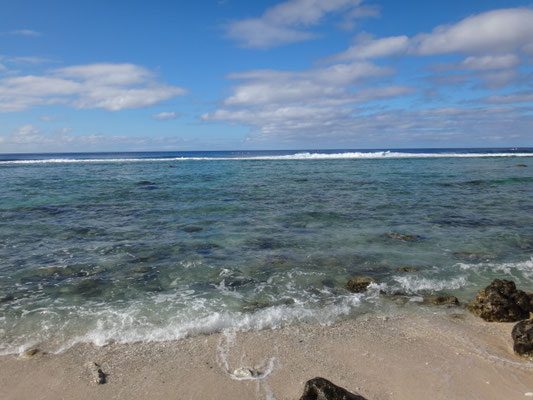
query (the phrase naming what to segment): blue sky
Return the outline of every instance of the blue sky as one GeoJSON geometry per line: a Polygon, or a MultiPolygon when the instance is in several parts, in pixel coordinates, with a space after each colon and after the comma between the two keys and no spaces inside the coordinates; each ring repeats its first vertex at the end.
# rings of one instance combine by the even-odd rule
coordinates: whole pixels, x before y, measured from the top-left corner
{"type": "Polygon", "coordinates": [[[533,146],[533,3],[525,1],[414,1],[308,0],[268,1],[215,0],[209,1],[94,1],[90,2],[20,0],[3,2],[0,17],[0,152],[28,152],[259,149],[467,147],[533,146]]]}

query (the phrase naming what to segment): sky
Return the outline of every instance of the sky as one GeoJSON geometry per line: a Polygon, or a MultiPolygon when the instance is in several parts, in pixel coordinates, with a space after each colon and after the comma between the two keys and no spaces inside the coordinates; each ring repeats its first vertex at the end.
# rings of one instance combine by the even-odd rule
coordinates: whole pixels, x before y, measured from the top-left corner
{"type": "Polygon", "coordinates": [[[317,0],[257,1],[242,0],[152,1],[127,0],[79,2],[61,0],[0,0],[0,153],[120,151],[164,151],[199,150],[420,148],[435,147],[533,147],[533,2],[524,1],[480,0],[435,2],[384,0],[317,0]]]}

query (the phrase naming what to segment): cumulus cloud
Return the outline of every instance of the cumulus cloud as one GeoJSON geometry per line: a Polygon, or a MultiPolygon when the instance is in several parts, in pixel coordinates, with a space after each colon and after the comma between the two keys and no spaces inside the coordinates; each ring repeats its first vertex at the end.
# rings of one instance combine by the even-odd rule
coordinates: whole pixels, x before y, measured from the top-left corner
{"type": "Polygon", "coordinates": [[[384,57],[404,53],[408,50],[409,41],[408,37],[404,35],[400,36],[396,36],[378,39],[374,39],[371,35],[364,33],[357,36],[355,40],[355,44],[351,46],[345,51],[328,59],[330,61],[360,60],[384,57]]]}
{"type": "Polygon", "coordinates": [[[175,119],[179,117],[180,116],[178,113],[174,112],[160,112],[162,113],[154,114],[152,116],[153,118],[159,120],[164,120],[175,119]]]}
{"type": "Polygon", "coordinates": [[[226,37],[236,40],[244,47],[257,48],[265,48],[307,40],[316,36],[305,28],[316,25],[328,14],[346,11],[344,24],[354,19],[369,16],[376,16],[377,10],[367,7],[356,12],[362,0],[288,0],[268,9],[258,18],[249,18],[233,22],[227,26],[226,37]]]}
{"type": "Polygon", "coordinates": [[[32,106],[62,103],[81,109],[96,108],[101,108],[112,111],[150,106],[179,95],[184,95],[187,91],[180,87],[171,86],[157,81],[154,74],[142,67],[131,64],[118,64],[100,63],[55,69],[42,76],[29,75],[12,77],[0,79],[0,112],[22,111],[32,106]]]}
{"type": "Polygon", "coordinates": [[[491,54],[498,53],[508,53],[521,47],[533,43],[533,10],[526,8],[515,8],[494,10],[469,17],[453,25],[445,25],[436,27],[431,33],[417,35],[412,40],[411,51],[416,54],[429,55],[459,52],[472,54],[487,53],[491,54]]]}
{"type": "MultiPolygon", "coordinates": [[[[238,80],[233,86],[231,94],[222,100],[218,108],[202,116],[203,120],[240,124],[250,128],[249,140],[253,142],[294,142],[340,140],[356,142],[360,138],[368,143],[388,143],[389,135],[406,144],[413,138],[421,138],[429,144],[453,139],[458,146],[465,137],[485,138],[490,143],[503,139],[510,131],[526,140],[533,122],[532,112],[523,103],[533,102],[533,96],[529,90],[504,95],[496,93],[479,101],[472,96],[473,91],[479,89],[498,91],[524,79],[526,57],[533,54],[533,10],[526,7],[491,11],[468,17],[454,24],[438,26],[430,32],[412,36],[402,35],[378,38],[366,33],[359,34],[347,50],[321,61],[320,67],[301,71],[254,70],[227,75],[229,79],[238,80]],[[418,93],[438,93],[441,100],[446,96],[451,105],[455,96],[437,90],[440,86],[461,86],[467,89],[459,107],[428,108],[424,98],[414,97],[418,93]],[[428,69],[420,76],[421,70],[406,72],[416,74],[398,76],[390,63],[400,57],[415,57],[426,58],[431,62],[437,55],[441,65],[428,69]],[[425,86],[419,90],[401,83],[409,81],[425,82],[425,86]],[[398,103],[389,100],[400,97],[403,107],[412,107],[410,111],[393,109],[398,103]],[[453,62],[442,64],[444,56],[453,56],[453,62]],[[394,60],[381,60],[379,65],[370,61],[394,56],[394,60]],[[521,107],[499,106],[521,102],[521,107]],[[448,71],[443,75],[426,75],[430,73],[448,71]]],[[[305,33],[302,27],[319,22],[320,17],[293,16],[276,25],[305,33]]],[[[259,20],[268,22],[267,12],[259,20]]],[[[346,13],[353,12],[357,7],[352,6],[346,13]]]]}
{"type": "Polygon", "coordinates": [[[235,86],[233,95],[224,100],[224,106],[238,106],[303,103],[316,103],[329,104],[333,102],[339,104],[354,102],[354,97],[348,88],[365,79],[387,76],[394,72],[391,68],[378,66],[368,62],[359,62],[348,64],[338,64],[327,67],[302,71],[282,71],[262,70],[231,74],[227,77],[234,79],[244,80],[244,82],[235,86]]]}

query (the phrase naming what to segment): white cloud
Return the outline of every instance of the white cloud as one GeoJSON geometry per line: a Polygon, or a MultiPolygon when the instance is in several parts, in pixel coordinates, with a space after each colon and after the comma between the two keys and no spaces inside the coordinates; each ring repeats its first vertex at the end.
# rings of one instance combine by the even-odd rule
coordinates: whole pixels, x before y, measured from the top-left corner
{"type": "Polygon", "coordinates": [[[283,104],[334,101],[342,103],[351,102],[353,98],[348,89],[361,80],[389,75],[394,71],[390,68],[382,67],[366,62],[347,64],[337,64],[324,68],[301,71],[282,71],[262,70],[231,74],[227,77],[234,79],[246,80],[246,82],[235,86],[233,95],[223,101],[226,106],[273,104],[283,104]]]}
{"type": "Polygon", "coordinates": [[[33,36],[35,37],[40,36],[43,34],[41,33],[33,30],[25,29],[21,29],[17,30],[13,30],[9,32],[10,35],[27,36],[33,36]]]}
{"type": "Polygon", "coordinates": [[[153,118],[159,120],[164,120],[175,119],[179,117],[179,114],[175,112],[160,112],[162,113],[154,114],[152,116],[153,118]]]}
{"type": "Polygon", "coordinates": [[[203,116],[216,121],[229,121],[249,126],[252,130],[248,138],[249,143],[292,143],[301,145],[309,142],[333,145],[349,145],[357,147],[381,147],[385,144],[391,147],[398,147],[424,143],[431,146],[453,143],[458,146],[482,142],[488,145],[496,143],[495,138],[505,140],[504,132],[513,131],[524,141],[528,140],[529,128],[533,122],[532,116],[509,107],[481,107],[472,109],[451,107],[419,110],[388,110],[370,113],[365,110],[358,110],[335,107],[321,108],[301,106],[303,107],[265,108],[258,110],[218,110],[210,116],[203,116]]]}
{"type": "Polygon", "coordinates": [[[350,47],[345,51],[335,56],[329,58],[330,61],[336,61],[359,60],[384,57],[404,53],[408,50],[409,41],[408,37],[403,35],[399,36],[388,37],[380,39],[373,39],[371,35],[365,34],[361,34],[356,37],[356,44],[350,47]]]}
{"type": "Polygon", "coordinates": [[[523,92],[518,92],[510,94],[500,95],[493,95],[486,98],[485,100],[487,103],[502,104],[522,103],[531,102],[533,103],[533,92],[521,91],[523,92]]]}
{"type": "Polygon", "coordinates": [[[506,69],[515,67],[520,64],[520,59],[517,55],[513,54],[507,54],[503,55],[489,55],[477,57],[471,56],[465,59],[459,66],[470,70],[483,70],[506,69]]]}
{"type": "MultiPolygon", "coordinates": [[[[229,38],[239,41],[244,47],[259,48],[264,48],[306,40],[313,38],[314,34],[304,28],[318,24],[326,14],[345,11],[353,11],[363,0],[288,0],[266,10],[260,18],[252,18],[236,21],[228,25],[226,35],[229,38]]],[[[372,14],[367,8],[366,12],[354,13],[349,18],[358,18],[372,14]]]]}
{"type": "Polygon", "coordinates": [[[498,9],[469,17],[453,25],[445,25],[436,27],[431,33],[417,35],[412,40],[412,53],[427,55],[459,52],[461,53],[480,54],[510,53],[520,47],[533,43],[533,10],[526,8],[516,8],[512,9],[498,9]]]}
{"type": "Polygon", "coordinates": [[[94,64],[68,67],[54,70],[43,76],[26,75],[0,79],[0,112],[20,111],[32,106],[49,104],[64,103],[80,109],[91,108],[101,108],[112,111],[150,106],[179,95],[185,94],[186,90],[182,88],[159,83],[151,72],[142,67],[131,64],[101,64],[94,64]]]}
{"type": "Polygon", "coordinates": [[[29,125],[24,125],[19,127],[15,132],[16,137],[17,136],[30,136],[37,135],[40,133],[33,125],[27,124],[29,125]]]}

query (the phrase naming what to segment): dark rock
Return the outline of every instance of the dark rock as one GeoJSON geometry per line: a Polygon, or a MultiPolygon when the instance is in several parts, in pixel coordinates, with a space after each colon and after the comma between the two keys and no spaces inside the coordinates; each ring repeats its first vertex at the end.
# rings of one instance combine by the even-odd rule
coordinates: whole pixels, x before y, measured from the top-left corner
{"type": "Polygon", "coordinates": [[[419,271],[417,267],[409,266],[401,266],[396,269],[399,272],[405,272],[410,273],[419,271]]]}
{"type": "Polygon", "coordinates": [[[479,291],[476,298],[472,303],[468,304],[468,308],[471,312],[487,321],[494,322],[510,322],[519,321],[528,318],[530,313],[533,309],[532,304],[533,296],[517,289],[513,281],[496,279],[487,287],[479,291]]]}
{"type": "Polygon", "coordinates": [[[369,277],[352,277],[346,284],[346,289],[350,291],[350,292],[357,293],[364,292],[371,283],[376,283],[376,282],[373,278],[369,277]]]}
{"type": "Polygon", "coordinates": [[[392,232],[391,232],[386,235],[390,238],[403,241],[407,241],[411,242],[421,240],[422,238],[421,236],[415,235],[403,234],[392,232]]]}
{"type": "Polygon", "coordinates": [[[527,167],[527,165],[526,164],[522,164],[520,163],[515,165],[518,167],[527,167]]]}
{"type": "Polygon", "coordinates": [[[317,377],[306,382],[303,395],[299,400],[366,400],[365,398],[357,394],[351,393],[345,389],[335,385],[331,382],[321,377],[317,377]]]}
{"type": "Polygon", "coordinates": [[[103,372],[103,371],[100,366],[100,365],[95,362],[92,361],[87,364],[87,366],[91,373],[93,379],[95,383],[100,384],[105,384],[107,381],[107,374],[103,372]]]}
{"type": "Polygon", "coordinates": [[[0,303],[4,303],[9,302],[15,300],[15,296],[12,294],[8,294],[1,298],[0,299],[0,303]]]}
{"type": "Polygon", "coordinates": [[[34,349],[30,349],[25,351],[21,354],[20,353],[20,357],[24,359],[28,359],[33,358],[40,357],[47,354],[47,353],[39,349],[35,348],[34,349]]]}
{"type": "Polygon", "coordinates": [[[192,233],[202,231],[203,228],[198,226],[186,226],[180,229],[185,232],[192,233]]]}
{"type": "Polygon", "coordinates": [[[526,320],[522,321],[515,325],[512,331],[512,336],[514,343],[513,349],[517,354],[525,356],[533,356],[533,320],[526,320]]]}
{"type": "Polygon", "coordinates": [[[435,305],[459,305],[459,302],[456,296],[432,296],[430,297],[425,297],[424,300],[425,303],[431,303],[435,305]]]}

